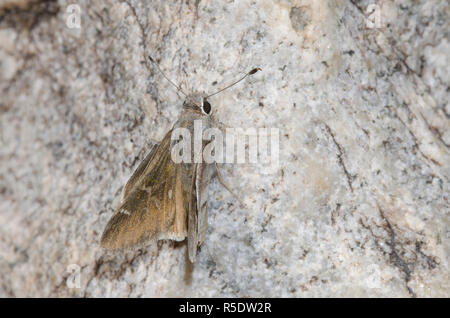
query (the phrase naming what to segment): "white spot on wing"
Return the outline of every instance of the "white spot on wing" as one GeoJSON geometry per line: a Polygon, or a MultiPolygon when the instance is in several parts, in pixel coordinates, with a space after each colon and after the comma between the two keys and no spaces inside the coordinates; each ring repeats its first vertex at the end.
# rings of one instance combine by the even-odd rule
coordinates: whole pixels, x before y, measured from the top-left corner
{"type": "Polygon", "coordinates": [[[124,213],[122,214],[130,215],[130,213],[125,209],[123,208],[119,210],[119,213],[124,213]]]}

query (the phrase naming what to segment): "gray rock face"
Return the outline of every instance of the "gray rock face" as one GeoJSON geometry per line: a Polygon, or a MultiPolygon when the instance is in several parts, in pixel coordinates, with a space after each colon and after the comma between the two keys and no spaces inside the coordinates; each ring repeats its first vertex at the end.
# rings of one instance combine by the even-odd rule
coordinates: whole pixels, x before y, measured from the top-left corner
{"type": "Polygon", "coordinates": [[[185,1],[175,4],[164,1],[79,1],[75,2],[7,1],[0,1],[0,296],[106,296],[157,297],[165,296],[382,297],[449,297],[449,274],[449,144],[449,1],[414,1],[382,2],[374,6],[371,1],[185,1]],[[97,242],[118,201],[123,185],[150,148],[163,137],[179,116],[183,99],[149,62],[148,54],[157,60],[167,76],[187,90],[213,91],[254,67],[261,67],[263,71],[210,99],[216,118],[229,127],[279,128],[279,166],[269,174],[261,164],[225,164],[222,168],[225,180],[247,205],[243,207],[215,180],[211,183],[209,197],[209,228],[194,265],[188,265],[185,242],[161,241],[141,249],[118,252],[102,251],[97,242]]]}

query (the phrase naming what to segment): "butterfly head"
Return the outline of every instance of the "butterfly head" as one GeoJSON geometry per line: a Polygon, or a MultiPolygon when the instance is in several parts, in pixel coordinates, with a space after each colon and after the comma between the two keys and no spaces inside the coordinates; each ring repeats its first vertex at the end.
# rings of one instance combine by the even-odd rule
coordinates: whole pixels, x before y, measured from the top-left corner
{"type": "Polygon", "coordinates": [[[194,93],[192,94],[187,96],[187,97],[183,105],[183,108],[187,109],[191,109],[204,115],[210,115],[212,111],[212,107],[210,103],[207,101],[207,97],[205,94],[199,93],[194,93]]]}
{"type": "Polygon", "coordinates": [[[260,68],[255,68],[250,71],[243,76],[238,80],[217,91],[213,93],[208,95],[204,93],[195,93],[188,95],[182,90],[180,86],[171,81],[164,73],[160,68],[157,62],[149,55],[149,60],[155,65],[164,77],[168,80],[170,84],[177,88],[178,92],[184,95],[187,98],[183,104],[183,108],[192,110],[200,114],[205,116],[209,116],[212,112],[212,108],[211,104],[207,100],[208,98],[217,94],[231,87],[245,79],[246,77],[254,74],[261,70],[260,68]]]}

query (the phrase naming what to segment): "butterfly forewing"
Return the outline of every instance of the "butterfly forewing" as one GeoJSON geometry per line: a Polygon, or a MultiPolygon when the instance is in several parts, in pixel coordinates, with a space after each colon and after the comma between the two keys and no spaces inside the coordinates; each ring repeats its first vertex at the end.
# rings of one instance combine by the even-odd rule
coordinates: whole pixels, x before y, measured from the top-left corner
{"type": "Polygon", "coordinates": [[[127,182],[122,192],[122,199],[121,201],[123,202],[127,196],[138,182],[140,178],[146,174],[142,173],[144,172],[148,165],[150,163],[157,153],[156,149],[159,145],[155,146],[154,146],[141,163],[127,182]]]}
{"type": "Polygon", "coordinates": [[[101,238],[101,246],[108,248],[123,248],[145,243],[150,240],[167,239],[181,241],[187,236],[186,217],[189,206],[189,202],[187,194],[189,191],[183,183],[183,175],[187,170],[173,163],[170,157],[171,132],[169,132],[158,147],[154,148],[137,169],[124,189],[124,195],[122,203],[108,223],[101,238]]]}

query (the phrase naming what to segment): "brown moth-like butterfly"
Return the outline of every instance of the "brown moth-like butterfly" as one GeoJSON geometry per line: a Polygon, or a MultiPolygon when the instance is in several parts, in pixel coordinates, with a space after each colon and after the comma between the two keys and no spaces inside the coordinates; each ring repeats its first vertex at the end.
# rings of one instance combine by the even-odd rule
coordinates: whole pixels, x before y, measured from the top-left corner
{"type": "MultiPolygon", "coordinates": [[[[155,64],[167,80],[183,93],[186,97],[181,115],[170,131],[166,134],[161,143],[152,149],[135,171],[124,187],[121,204],[109,221],[105,228],[101,238],[101,246],[110,249],[118,249],[143,245],[152,241],[163,240],[183,241],[187,236],[188,253],[190,262],[195,262],[197,250],[204,240],[207,227],[208,205],[208,187],[211,179],[216,175],[221,179],[220,173],[215,164],[201,162],[197,163],[175,163],[171,157],[171,150],[175,141],[171,138],[174,128],[187,128],[193,137],[194,120],[201,120],[203,128],[210,128],[213,122],[210,116],[212,110],[207,98],[218,93],[239,82],[248,76],[254,74],[260,69],[256,67],[239,80],[211,95],[196,93],[188,95],[184,94],[179,87],[167,78],[150,56],[150,62],[155,64]]],[[[202,149],[208,141],[202,140],[202,149]]],[[[192,154],[192,159],[197,154],[192,154]]]]}

